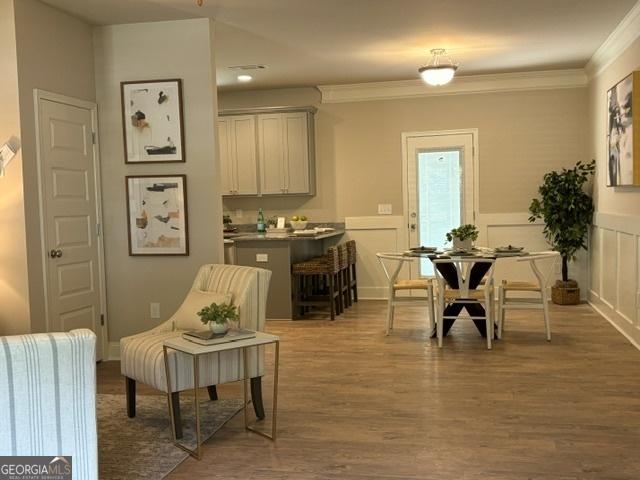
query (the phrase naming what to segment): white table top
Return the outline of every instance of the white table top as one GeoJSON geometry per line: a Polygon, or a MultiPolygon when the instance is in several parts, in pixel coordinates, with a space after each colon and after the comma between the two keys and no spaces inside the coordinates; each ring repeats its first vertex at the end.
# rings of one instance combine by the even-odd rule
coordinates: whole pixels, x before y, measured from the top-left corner
{"type": "Polygon", "coordinates": [[[269,334],[262,332],[256,332],[256,336],[253,338],[217,344],[207,346],[198,344],[185,339],[181,336],[169,339],[164,342],[164,346],[192,355],[198,355],[226,351],[248,347],[258,346],[273,343],[280,340],[278,336],[269,334]]]}

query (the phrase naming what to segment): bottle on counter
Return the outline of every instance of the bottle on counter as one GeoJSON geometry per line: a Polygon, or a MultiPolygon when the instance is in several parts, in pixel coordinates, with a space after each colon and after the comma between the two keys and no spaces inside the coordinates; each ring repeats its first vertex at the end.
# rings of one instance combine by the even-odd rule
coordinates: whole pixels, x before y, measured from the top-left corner
{"type": "Polygon", "coordinates": [[[257,223],[257,229],[258,233],[265,233],[266,231],[266,225],[264,216],[262,208],[260,208],[258,212],[257,223]]]}

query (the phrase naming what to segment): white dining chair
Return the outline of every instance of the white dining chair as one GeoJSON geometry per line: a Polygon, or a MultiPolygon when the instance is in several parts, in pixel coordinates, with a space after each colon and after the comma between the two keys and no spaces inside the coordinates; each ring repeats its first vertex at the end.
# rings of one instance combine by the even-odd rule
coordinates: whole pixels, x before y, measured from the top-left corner
{"type": "Polygon", "coordinates": [[[406,256],[401,253],[377,253],[376,255],[382,267],[388,282],[388,298],[387,321],[386,335],[390,334],[394,326],[394,320],[395,306],[400,305],[428,306],[428,317],[429,335],[433,333],[435,319],[434,314],[433,278],[428,278],[399,280],[398,277],[404,265],[413,262],[417,257],[406,256]],[[421,290],[425,291],[426,296],[399,296],[398,291],[421,290]]]}
{"type": "Polygon", "coordinates": [[[560,256],[559,252],[551,251],[533,252],[526,256],[516,258],[518,262],[528,262],[533,273],[536,278],[536,282],[518,281],[511,281],[503,280],[498,289],[498,338],[502,338],[505,320],[505,316],[506,310],[524,309],[535,310],[535,309],[542,310],[544,319],[547,341],[551,341],[551,333],[548,300],[548,284],[553,273],[556,262],[560,256]],[[506,295],[509,292],[531,292],[538,295],[534,297],[514,297],[506,295]],[[545,276],[541,271],[539,262],[546,262],[544,261],[552,262],[545,276]]]}
{"type": "Polygon", "coordinates": [[[495,264],[495,258],[483,257],[472,257],[468,258],[439,258],[433,260],[437,288],[436,303],[436,323],[438,346],[442,347],[443,341],[444,319],[458,319],[485,320],[486,326],[487,349],[491,349],[494,332],[494,309],[493,305],[494,297],[494,289],[493,276],[495,264]],[[485,310],[485,316],[461,315],[449,316],[444,314],[445,306],[456,304],[467,305],[481,303],[485,310]],[[471,273],[474,266],[479,263],[488,263],[489,267],[484,277],[484,282],[475,289],[470,288],[471,273]],[[452,264],[456,270],[458,287],[457,289],[450,288],[438,267],[445,264],[452,264]]]}

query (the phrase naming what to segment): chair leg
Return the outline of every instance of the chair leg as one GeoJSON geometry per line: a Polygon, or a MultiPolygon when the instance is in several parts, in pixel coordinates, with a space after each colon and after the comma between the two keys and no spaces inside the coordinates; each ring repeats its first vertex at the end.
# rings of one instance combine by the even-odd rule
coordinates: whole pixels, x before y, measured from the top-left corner
{"type": "Polygon", "coordinates": [[[429,332],[429,337],[433,333],[433,329],[435,324],[435,319],[434,315],[435,315],[433,291],[433,285],[429,284],[427,291],[428,308],[429,318],[428,322],[429,332]]]}
{"type": "Polygon", "coordinates": [[[494,336],[493,308],[493,305],[491,305],[491,297],[486,295],[485,300],[485,319],[486,329],[487,349],[490,350],[492,349],[492,340],[494,336]]]}
{"type": "Polygon", "coordinates": [[[262,377],[254,377],[250,379],[251,393],[251,397],[255,413],[258,419],[264,419],[265,417],[262,394],[262,383],[261,381],[262,377]]]}
{"type": "Polygon", "coordinates": [[[546,292],[543,289],[542,294],[543,310],[544,318],[546,333],[547,341],[551,342],[551,333],[550,326],[549,309],[548,300],[546,292]]]}
{"type": "Polygon", "coordinates": [[[395,310],[394,301],[395,297],[392,287],[388,298],[387,321],[386,335],[389,336],[393,328],[394,308],[395,310]]]}
{"type": "Polygon", "coordinates": [[[437,319],[436,327],[437,329],[438,347],[442,349],[443,341],[443,329],[444,317],[443,319],[444,313],[444,303],[443,299],[439,298],[438,300],[437,319]]]}
{"type": "Polygon", "coordinates": [[[180,409],[180,405],[179,392],[172,392],[171,395],[172,409],[173,407],[175,426],[174,424],[175,431],[175,435],[176,439],[181,439],[183,435],[182,430],[182,426],[180,409]]]}
{"type": "Polygon", "coordinates": [[[218,399],[217,390],[216,385],[209,385],[211,386],[207,386],[207,389],[209,397],[211,401],[217,401],[218,399]]]}
{"type": "Polygon", "coordinates": [[[497,335],[498,339],[502,339],[505,315],[505,293],[504,288],[501,284],[498,288],[498,310],[497,314],[498,318],[498,324],[497,335]]]}
{"type": "Polygon", "coordinates": [[[136,415],[136,381],[128,377],[125,377],[125,381],[126,389],[125,387],[126,395],[127,414],[129,418],[134,418],[136,415]]]}

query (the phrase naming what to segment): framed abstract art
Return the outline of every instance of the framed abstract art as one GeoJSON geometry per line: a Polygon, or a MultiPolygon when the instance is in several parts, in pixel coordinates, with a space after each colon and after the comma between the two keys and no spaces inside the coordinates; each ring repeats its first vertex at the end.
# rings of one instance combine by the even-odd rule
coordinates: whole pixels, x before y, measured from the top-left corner
{"type": "Polygon", "coordinates": [[[129,254],[133,256],[144,255],[189,255],[186,179],[186,175],[147,175],[145,176],[126,176],[126,183],[128,223],[129,249],[129,254]]]}
{"type": "Polygon", "coordinates": [[[640,72],[633,72],[615,85],[607,93],[607,111],[608,115],[607,136],[607,185],[612,187],[619,186],[640,186],[640,72]]]}
{"type": "Polygon", "coordinates": [[[121,82],[121,96],[122,104],[125,163],[164,163],[185,162],[185,145],[183,123],[182,80],[178,79],[164,80],[125,82],[121,82]]]}

